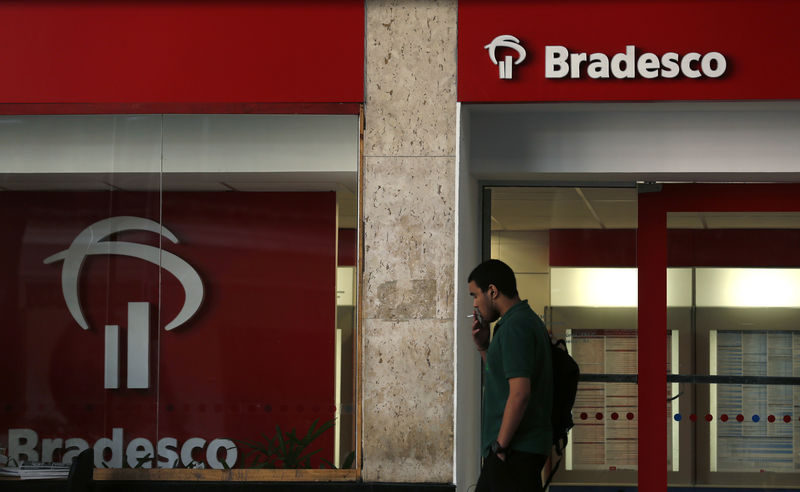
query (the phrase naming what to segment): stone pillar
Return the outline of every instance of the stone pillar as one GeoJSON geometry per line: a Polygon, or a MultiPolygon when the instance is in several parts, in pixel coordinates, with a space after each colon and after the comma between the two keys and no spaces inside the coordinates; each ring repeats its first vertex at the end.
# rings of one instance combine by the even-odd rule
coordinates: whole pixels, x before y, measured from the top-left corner
{"type": "Polygon", "coordinates": [[[364,271],[362,281],[363,480],[368,481],[453,483],[454,420],[454,363],[453,308],[456,111],[456,70],[457,0],[366,0],[366,87],[364,161],[364,271]]]}

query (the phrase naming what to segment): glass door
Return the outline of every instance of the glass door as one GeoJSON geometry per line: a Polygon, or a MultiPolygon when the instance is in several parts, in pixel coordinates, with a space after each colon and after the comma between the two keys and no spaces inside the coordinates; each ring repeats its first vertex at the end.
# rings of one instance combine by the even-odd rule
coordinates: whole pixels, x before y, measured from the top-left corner
{"type": "Polygon", "coordinates": [[[761,490],[795,485],[800,465],[800,424],[796,418],[800,409],[800,187],[796,185],[668,185],[641,190],[639,197],[639,375],[640,413],[639,442],[647,441],[660,444],[639,449],[639,490],[665,490],[667,485],[752,487],[761,490]]]}
{"type": "MultiPolygon", "coordinates": [[[[635,187],[604,187],[588,186],[487,187],[489,256],[505,261],[515,271],[519,293],[544,320],[553,340],[564,339],[569,351],[580,366],[581,376],[573,412],[574,425],[553,483],[555,491],[565,484],[623,486],[635,482],[638,458],[637,328],[636,228],[637,196],[635,187]]],[[[559,458],[555,456],[544,472],[545,479],[559,458]]]]}

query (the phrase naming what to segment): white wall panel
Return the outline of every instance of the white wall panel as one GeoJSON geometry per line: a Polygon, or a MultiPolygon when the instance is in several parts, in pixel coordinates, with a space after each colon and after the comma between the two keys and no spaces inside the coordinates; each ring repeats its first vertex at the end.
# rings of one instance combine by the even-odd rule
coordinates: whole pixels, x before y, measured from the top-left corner
{"type": "Polygon", "coordinates": [[[551,302],[552,306],[567,307],[571,306],[582,307],[638,307],[638,281],[636,268],[585,268],[559,267],[551,269],[551,302]]]}
{"type": "MultiPolygon", "coordinates": [[[[638,280],[636,268],[555,267],[551,269],[551,302],[552,306],[569,307],[638,307],[638,280]]],[[[691,268],[668,268],[667,273],[667,306],[672,307],[690,307],[692,303],[691,293],[692,285],[691,268]]]]}
{"type": "Polygon", "coordinates": [[[544,307],[550,305],[550,279],[549,274],[539,273],[527,274],[529,273],[517,273],[516,275],[518,292],[521,299],[527,300],[530,306],[540,317],[544,317],[544,307]]]}
{"type": "Polygon", "coordinates": [[[667,268],[667,305],[670,307],[692,307],[692,268],[667,268]]]}
{"type": "Polygon", "coordinates": [[[627,103],[498,105],[471,107],[470,169],[478,177],[488,179],[521,178],[538,179],[547,174],[593,173],[629,175],[640,178],[668,173],[719,173],[724,176],[733,173],[797,173],[800,168],[800,103],[788,101],[772,102],[627,103]]]}
{"type": "Polygon", "coordinates": [[[698,268],[696,275],[697,290],[696,303],[698,307],[800,307],[800,269],[762,268],[698,268]]]}
{"type": "Polygon", "coordinates": [[[492,257],[506,262],[516,274],[527,273],[549,273],[549,231],[494,231],[492,235],[492,257]]]}
{"type": "Polygon", "coordinates": [[[161,168],[161,115],[39,115],[33,116],[0,116],[0,173],[93,173],[134,172],[138,173],[159,172],[161,168]]]}
{"type": "Polygon", "coordinates": [[[165,172],[318,172],[357,171],[358,155],[358,117],[353,115],[167,115],[165,121],[165,172]]]}
{"type": "MultiPolygon", "coordinates": [[[[164,171],[168,173],[325,173],[356,172],[358,160],[358,117],[353,115],[167,115],[163,117],[164,133],[164,171]]],[[[162,139],[162,115],[39,115],[33,116],[0,116],[0,173],[41,174],[84,173],[156,173],[161,171],[162,139]]]]}
{"type": "Polygon", "coordinates": [[[472,319],[465,317],[473,311],[473,302],[467,288],[467,278],[472,269],[481,262],[481,191],[477,181],[469,174],[469,116],[462,113],[462,106],[459,102],[457,116],[466,120],[459,122],[459,129],[456,163],[456,235],[456,264],[454,288],[455,306],[454,334],[455,346],[455,379],[456,385],[454,406],[456,431],[454,448],[455,480],[459,492],[471,490],[477,481],[480,467],[480,433],[476,431],[480,426],[481,390],[481,370],[480,359],[471,336],[472,319]]]}

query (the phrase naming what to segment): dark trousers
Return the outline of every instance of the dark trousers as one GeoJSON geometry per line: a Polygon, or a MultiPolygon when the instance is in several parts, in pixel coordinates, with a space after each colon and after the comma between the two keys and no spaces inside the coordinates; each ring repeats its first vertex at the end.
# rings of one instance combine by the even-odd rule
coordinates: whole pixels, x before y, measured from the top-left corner
{"type": "Polygon", "coordinates": [[[485,459],[483,465],[475,492],[542,492],[541,471],[548,456],[511,450],[504,461],[491,452],[485,459]]]}

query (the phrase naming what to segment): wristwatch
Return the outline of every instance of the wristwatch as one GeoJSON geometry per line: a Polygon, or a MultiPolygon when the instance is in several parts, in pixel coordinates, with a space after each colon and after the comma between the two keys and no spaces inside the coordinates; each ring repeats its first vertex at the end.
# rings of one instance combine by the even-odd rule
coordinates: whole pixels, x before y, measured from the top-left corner
{"type": "Polygon", "coordinates": [[[501,446],[497,440],[495,440],[491,445],[491,452],[496,455],[499,454],[506,454],[508,449],[507,447],[505,448],[501,446]]]}

